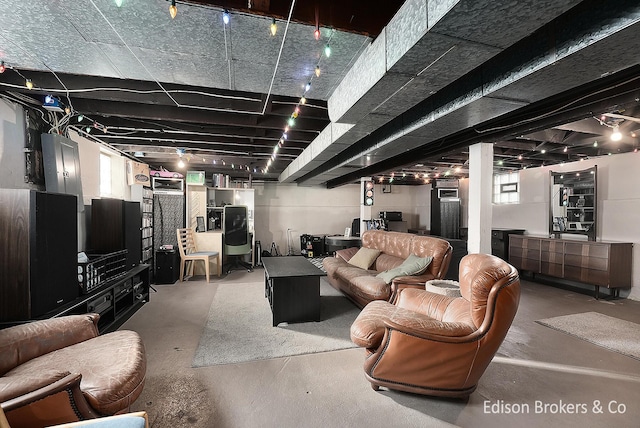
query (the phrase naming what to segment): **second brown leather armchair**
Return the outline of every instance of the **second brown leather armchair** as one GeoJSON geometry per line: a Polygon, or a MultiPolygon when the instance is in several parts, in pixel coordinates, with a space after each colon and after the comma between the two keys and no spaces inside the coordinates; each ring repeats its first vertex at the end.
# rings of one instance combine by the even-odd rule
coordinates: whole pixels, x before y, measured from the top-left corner
{"type": "Polygon", "coordinates": [[[375,301],[368,304],[356,319],[351,328],[352,341],[366,349],[365,375],[376,391],[380,386],[421,394],[450,397],[466,397],[476,389],[479,380],[500,346],[510,327],[518,308],[520,293],[519,275],[515,268],[495,256],[484,254],[470,254],[462,259],[459,270],[461,297],[450,297],[413,288],[400,289],[394,304],[384,301],[375,301]]]}
{"type": "Polygon", "coordinates": [[[146,359],[144,346],[139,335],[132,331],[121,330],[99,336],[97,325],[99,318],[98,314],[68,316],[37,321],[0,330],[0,403],[12,428],[34,428],[110,415],[129,410],[131,405],[141,393],[144,385],[146,368],[146,359]]]}

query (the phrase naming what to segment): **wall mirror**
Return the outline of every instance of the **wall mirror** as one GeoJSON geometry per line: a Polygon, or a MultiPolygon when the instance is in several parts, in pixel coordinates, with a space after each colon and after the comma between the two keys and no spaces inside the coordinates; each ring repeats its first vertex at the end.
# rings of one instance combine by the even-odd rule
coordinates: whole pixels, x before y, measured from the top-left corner
{"type": "Polygon", "coordinates": [[[577,234],[586,235],[588,239],[596,241],[597,200],[596,196],[597,182],[597,166],[587,169],[578,171],[556,172],[551,171],[550,223],[550,233],[558,238],[563,234],[577,234]]]}

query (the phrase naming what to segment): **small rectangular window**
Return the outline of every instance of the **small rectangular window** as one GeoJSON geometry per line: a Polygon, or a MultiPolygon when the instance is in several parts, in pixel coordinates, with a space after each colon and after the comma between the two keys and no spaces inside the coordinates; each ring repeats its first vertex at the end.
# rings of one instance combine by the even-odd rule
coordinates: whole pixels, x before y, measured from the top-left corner
{"type": "Polygon", "coordinates": [[[499,174],[494,175],[493,198],[494,204],[498,204],[519,203],[519,172],[511,172],[513,173],[499,174]]]}
{"type": "Polygon", "coordinates": [[[104,197],[108,197],[112,195],[112,184],[111,179],[112,175],[111,162],[111,156],[101,151],[100,156],[100,195],[104,197]]]}

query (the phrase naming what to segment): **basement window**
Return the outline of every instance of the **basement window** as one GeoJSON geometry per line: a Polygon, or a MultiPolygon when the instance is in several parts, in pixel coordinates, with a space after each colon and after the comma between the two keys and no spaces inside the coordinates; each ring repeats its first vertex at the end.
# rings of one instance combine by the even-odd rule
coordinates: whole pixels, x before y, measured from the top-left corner
{"type": "Polygon", "coordinates": [[[100,165],[99,169],[100,175],[100,197],[110,197],[112,194],[112,186],[111,179],[112,175],[111,160],[111,156],[104,152],[100,152],[100,165]]]}
{"type": "Polygon", "coordinates": [[[493,200],[493,204],[504,204],[519,203],[519,172],[511,172],[513,173],[498,174],[494,175],[493,200]]]}

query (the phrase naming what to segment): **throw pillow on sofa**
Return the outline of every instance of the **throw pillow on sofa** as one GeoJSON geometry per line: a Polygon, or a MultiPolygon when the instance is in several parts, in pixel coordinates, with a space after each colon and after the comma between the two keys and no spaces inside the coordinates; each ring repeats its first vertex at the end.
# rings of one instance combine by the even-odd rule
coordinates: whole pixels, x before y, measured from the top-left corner
{"type": "Polygon", "coordinates": [[[392,282],[394,278],[401,276],[410,276],[423,274],[427,269],[434,258],[430,256],[422,258],[412,254],[399,266],[386,271],[380,272],[376,277],[383,279],[388,285],[392,282]]]}
{"type": "Polygon", "coordinates": [[[363,269],[368,269],[374,262],[379,255],[381,251],[376,249],[372,249],[363,247],[358,250],[358,251],[352,258],[348,260],[348,263],[363,269]]]}

